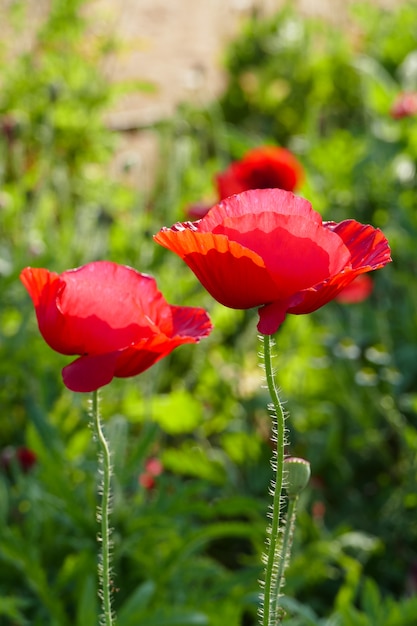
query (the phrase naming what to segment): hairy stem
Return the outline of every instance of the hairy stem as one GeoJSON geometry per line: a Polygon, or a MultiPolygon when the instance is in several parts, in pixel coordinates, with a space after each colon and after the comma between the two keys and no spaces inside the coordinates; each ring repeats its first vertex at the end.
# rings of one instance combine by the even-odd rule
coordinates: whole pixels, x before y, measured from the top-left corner
{"type": "Polygon", "coordinates": [[[284,576],[286,567],[289,561],[294,530],[296,517],[296,511],[298,499],[298,495],[297,497],[290,497],[288,501],[288,507],[286,515],[286,521],[282,541],[281,552],[277,574],[276,593],[275,602],[276,604],[275,611],[278,612],[278,604],[280,595],[280,591],[284,582],[284,576]]]}
{"type": "Polygon", "coordinates": [[[113,626],[113,620],[111,604],[110,556],[110,532],[109,523],[111,491],[111,458],[108,444],[102,428],[99,409],[98,391],[92,392],[92,420],[94,433],[98,443],[99,455],[99,469],[101,477],[101,482],[99,485],[99,492],[101,495],[101,502],[98,511],[98,520],[101,526],[101,533],[100,537],[101,545],[101,550],[99,562],[99,572],[100,594],[102,605],[103,624],[106,626],[113,626]]]}
{"type": "Polygon", "coordinates": [[[272,490],[273,496],[271,522],[269,529],[269,537],[267,543],[267,548],[263,599],[262,626],[276,626],[281,620],[279,614],[279,604],[278,573],[281,569],[281,560],[279,535],[280,527],[281,494],[283,489],[285,422],[284,410],[276,387],[273,373],[271,349],[272,345],[272,338],[266,334],[263,338],[263,354],[266,380],[272,403],[273,433],[276,439],[276,451],[273,458],[272,465],[274,472],[274,478],[272,482],[272,490]]]}

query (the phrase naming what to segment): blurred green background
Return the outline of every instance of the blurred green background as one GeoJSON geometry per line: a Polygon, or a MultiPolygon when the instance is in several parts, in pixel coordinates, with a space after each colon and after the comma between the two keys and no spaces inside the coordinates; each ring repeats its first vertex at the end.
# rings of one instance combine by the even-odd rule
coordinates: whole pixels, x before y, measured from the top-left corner
{"type": "MultiPolygon", "coordinates": [[[[289,626],[411,626],[417,624],[417,298],[416,279],[417,206],[416,201],[417,117],[392,118],[390,110],[399,93],[417,91],[417,3],[406,2],[389,12],[361,3],[352,8],[349,24],[342,29],[319,19],[302,18],[288,6],[269,18],[252,17],[224,53],[227,86],[220,98],[201,107],[183,103],[172,117],[153,125],[160,144],[159,166],[151,189],[142,190],[111,177],[108,170],[119,139],[102,120],[120,91],[106,81],[98,69],[115,44],[110,38],[88,38],[82,0],[55,1],[26,53],[10,56],[4,41],[0,51],[0,448],[0,624],[6,626],[84,626],[98,623],[96,568],[96,451],[88,424],[88,398],[65,390],[59,373],[68,360],[49,349],[40,338],[31,302],[17,277],[27,264],[59,272],[96,259],[110,259],[153,275],[169,303],[207,307],[215,327],[212,335],[198,346],[184,346],[135,380],[117,380],[101,391],[102,411],[114,456],[113,535],[114,602],[119,626],[248,626],[255,625],[270,476],[270,423],[259,361],[255,311],[230,311],[211,300],[182,261],[152,242],[153,233],[186,217],[189,203],[216,201],[213,176],[253,147],[271,142],[290,148],[306,168],[306,180],[300,191],[327,220],[357,219],[381,228],[391,244],[394,263],[373,275],[374,289],[369,299],[359,304],[331,304],[309,316],[289,316],[276,337],[277,380],[288,412],[289,452],[310,460],[313,480],[301,499],[290,568],[286,577],[285,598],[289,626]],[[157,456],[164,468],[150,490],[141,480],[147,460],[157,456]],[[26,467],[13,452],[25,446],[36,454],[36,463],[26,467]]],[[[7,16],[11,28],[24,28],[24,3],[10,3],[7,16]]]]}

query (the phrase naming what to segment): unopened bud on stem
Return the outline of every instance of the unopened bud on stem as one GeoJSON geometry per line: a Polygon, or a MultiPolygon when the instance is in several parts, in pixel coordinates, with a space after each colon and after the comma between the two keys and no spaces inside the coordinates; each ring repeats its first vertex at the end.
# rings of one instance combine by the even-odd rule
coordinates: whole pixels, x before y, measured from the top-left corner
{"type": "Polygon", "coordinates": [[[285,483],[285,487],[289,498],[296,498],[307,485],[309,481],[311,473],[309,462],[301,458],[293,457],[289,457],[284,460],[285,483]]]}

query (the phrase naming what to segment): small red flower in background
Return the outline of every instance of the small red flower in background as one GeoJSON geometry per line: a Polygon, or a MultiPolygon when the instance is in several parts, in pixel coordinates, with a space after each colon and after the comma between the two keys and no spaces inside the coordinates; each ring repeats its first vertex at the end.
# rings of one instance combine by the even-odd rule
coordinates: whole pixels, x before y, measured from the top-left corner
{"type": "Polygon", "coordinates": [[[396,119],[400,119],[406,117],[414,115],[417,113],[417,93],[413,92],[405,92],[398,95],[392,106],[390,110],[390,114],[392,118],[396,119]]]}
{"type": "Polygon", "coordinates": [[[147,490],[151,490],[155,487],[156,483],[155,479],[162,474],[164,469],[162,464],[160,460],[156,457],[152,457],[146,461],[145,466],[145,470],[139,477],[139,484],[147,490]]]}
{"type": "Polygon", "coordinates": [[[156,242],[176,253],[184,260],[210,294],[220,303],[233,309],[247,309],[260,306],[258,329],[262,334],[269,335],[275,333],[284,320],[287,313],[298,314],[310,313],[332,300],[359,275],[382,267],[391,261],[388,242],[380,230],[349,219],[340,223],[324,222],[308,201],[280,189],[250,190],[231,197],[212,208],[205,217],[196,222],[177,223],[172,228],[164,228],[154,236],[156,242]]]}
{"type": "Polygon", "coordinates": [[[175,306],[168,304],[158,290],[154,279],[129,267],[106,261],[97,261],[59,275],[44,269],[28,267],[21,272],[21,280],[31,296],[36,312],[40,332],[49,346],[61,354],[81,356],[63,369],[63,379],[66,386],[73,391],[88,392],[110,383],[113,377],[130,377],[139,374],[167,355],[177,346],[189,343],[196,343],[211,332],[212,326],[206,311],[199,308],[175,306]]]}
{"type": "Polygon", "coordinates": [[[319,523],[323,522],[326,511],[326,506],[324,502],[319,500],[316,501],[312,503],[312,516],[314,520],[315,521],[319,523]]]}
{"type": "Polygon", "coordinates": [[[242,159],[234,162],[223,172],[218,174],[215,179],[220,200],[247,190],[256,189],[278,188],[293,192],[300,184],[304,176],[302,166],[291,152],[284,148],[273,146],[264,146],[248,151],[242,159]]]}
{"type": "MultiPolygon", "coordinates": [[[[242,159],[231,163],[225,171],[217,174],[215,180],[219,201],[238,193],[252,189],[280,188],[289,191],[294,191],[304,178],[303,168],[292,153],[286,149],[275,146],[264,146],[249,150],[242,159]]],[[[201,203],[195,203],[186,207],[184,211],[187,219],[194,220],[203,218],[213,205],[201,203]]]]}
{"type": "Polygon", "coordinates": [[[193,220],[202,219],[200,218],[204,217],[213,205],[211,204],[197,203],[193,203],[195,204],[188,205],[185,210],[185,214],[188,219],[193,220]]]}
{"type": "Polygon", "coordinates": [[[5,138],[9,147],[11,147],[15,140],[17,136],[18,127],[18,123],[12,115],[8,115],[6,114],[0,118],[0,132],[5,138]]]}
{"type": "Polygon", "coordinates": [[[1,451],[0,458],[0,466],[7,471],[10,471],[13,463],[16,463],[24,473],[27,473],[35,464],[37,460],[36,454],[30,449],[24,446],[17,447],[17,448],[10,446],[1,451]]]}
{"type": "Polygon", "coordinates": [[[373,288],[373,280],[366,274],[360,274],[335,297],[337,301],[343,304],[352,304],[359,303],[367,299],[372,292],[373,288]]]}

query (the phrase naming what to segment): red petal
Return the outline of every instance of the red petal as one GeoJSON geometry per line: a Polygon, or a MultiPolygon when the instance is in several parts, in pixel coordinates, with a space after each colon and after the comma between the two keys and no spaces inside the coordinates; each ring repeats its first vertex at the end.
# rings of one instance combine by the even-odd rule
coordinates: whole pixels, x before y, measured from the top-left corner
{"type": "Polygon", "coordinates": [[[278,188],[290,191],[293,191],[302,178],[303,174],[302,168],[292,153],[283,148],[272,146],[265,146],[249,151],[240,162],[235,163],[234,170],[241,180],[246,183],[246,189],[278,188]]]}
{"type": "Polygon", "coordinates": [[[228,198],[211,208],[209,212],[200,221],[196,222],[196,227],[199,232],[213,232],[217,226],[223,224],[225,217],[229,218],[238,217],[245,215],[249,215],[253,216],[253,222],[256,226],[256,216],[261,213],[268,213],[281,215],[302,216],[307,217],[313,222],[321,225],[322,221],[320,214],[313,210],[310,202],[290,192],[279,189],[264,189],[260,190],[250,190],[228,198]]]}
{"type": "Polygon", "coordinates": [[[189,307],[171,307],[172,313],[171,321],[163,326],[149,338],[143,338],[134,345],[118,352],[114,375],[120,378],[135,376],[143,372],[169,354],[177,347],[189,343],[196,343],[211,332],[212,325],[209,317],[204,309],[189,307]]]}
{"type": "Polygon", "coordinates": [[[172,307],[172,324],[170,330],[170,335],[164,335],[162,331],[147,339],[143,339],[135,345],[120,351],[118,355],[115,376],[120,377],[127,377],[134,376],[144,371],[169,354],[177,347],[184,344],[196,343],[211,332],[212,326],[210,319],[204,309],[189,307],[179,307],[172,307]]]}
{"type": "Polygon", "coordinates": [[[382,232],[369,225],[363,225],[353,220],[347,220],[337,224],[328,222],[325,226],[335,232],[341,237],[351,253],[351,260],[352,268],[345,270],[307,290],[302,291],[293,299],[293,304],[288,311],[296,314],[309,313],[326,304],[333,299],[359,275],[368,271],[379,269],[391,261],[390,250],[388,242],[382,232]]]}
{"type": "Polygon", "coordinates": [[[115,370],[118,353],[114,352],[100,355],[82,356],[62,369],[62,374],[64,383],[68,389],[77,392],[89,392],[94,391],[111,382],[115,374],[115,370]]]}
{"type": "Polygon", "coordinates": [[[168,355],[175,348],[185,342],[180,341],[170,340],[162,336],[156,335],[153,339],[145,340],[134,346],[127,348],[119,353],[115,372],[115,376],[122,378],[135,376],[148,369],[157,362],[168,355]]]}
{"type": "Polygon", "coordinates": [[[201,339],[209,335],[213,327],[210,319],[206,311],[200,308],[175,306],[171,305],[172,319],[172,336],[179,336],[185,340],[188,339],[192,342],[197,342],[201,339]]]}
{"type": "Polygon", "coordinates": [[[100,355],[84,356],[64,368],[63,377],[65,385],[71,390],[81,392],[92,391],[111,382],[114,376],[124,378],[138,375],[172,352],[178,346],[188,343],[195,343],[210,333],[212,327],[209,317],[203,309],[188,307],[174,307],[174,312],[173,316],[174,322],[171,326],[171,331],[176,334],[172,337],[167,336],[162,332],[157,332],[148,338],[145,337],[134,345],[119,351],[100,355]]]}
{"type": "MultiPolygon", "coordinates": [[[[350,261],[350,253],[339,236],[314,221],[302,216],[277,215],[270,212],[258,214],[255,221],[252,215],[247,215],[237,218],[225,218],[224,225],[218,227],[216,231],[226,235],[229,239],[235,241],[257,253],[263,260],[266,268],[273,278],[281,300],[286,299],[296,292],[311,286],[342,270],[350,261]]],[[[270,296],[269,301],[274,300],[270,296]]]]}
{"type": "Polygon", "coordinates": [[[229,241],[225,235],[214,235],[208,232],[199,233],[194,225],[189,223],[175,225],[170,229],[163,229],[154,237],[157,242],[179,255],[187,264],[210,294],[219,302],[231,308],[250,308],[278,298],[279,294],[275,283],[259,255],[235,242],[229,241]]]}
{"type": "Polygon", "coordinates": [[[159,306],[164,302],[153,278],[141,274],[131,268],[113,263],[102,261],[88,264],[77,269],[64,272],[60,277],[66,286],[58,301],[58,306],[66,320],[66,332],[73,345],[78,347],[76,353],[100,354],[120,349],[132,344],[139,338],[152,334],[160,311],[159,306]]]}
{"type": "Polygon", "coordinates": [[[289,313],[298,314],[303,314],[310,313],[325,305],[336,297],[340,291],[352,282],[360,272],[358,271],[347,270],[335,276],[328,280],[322,282],[309,289],[304,290],[295,295],[288,310],[289,313]]]}
{"type": "Polygon", "coordinates": [[[271,335],[276,332],[285,319],[288,307],[288,301],[276,301],[262,307],[258,310],[259,320],[257,327],[259,332],[264,335],[271,335]]]}
{"type": "Polygon", "coordinates": [[[210,205],[201,203],[195,203],[187,206],[184,210],[186,215],[189,220],[195,220],[200,219],[205,216],[213,205],[211,203],[210,205]]]}
{"type": "Polygon", "coordinates": [[[260,309],[259,314],[260,319],[258,325],[258,330],[263,334],[274,334],[285,319],[285,313],[298,314],[307,314],[312,312],[323,306],[332,300],[348,285],[355,279],[359,272],[348,269],[308,289],[303,290],[297,293],[288,301],[280,301],[274,302],[260,309]]]}
{"type": "Polygon", "coordinates": [[[20,275],[20,279],[26,288],[32,300],[35,307],[38,307],[40,304],[53,302],[56,296],[56,292],[59,286],[59,275],[42,268],[34,268],[28,267],[23,269],[20,275]]]}
{"type": "Polygon", "coordinates": [[[128,267],[105,261],[88,264],[80,268],[68,271],[59,276],[44,269],[26,268],[21,274],[21,279],[31,296],[35,306],[40,330],[46,342],[55,350],[64,354],[98,354],[120,349],[135,342],[139,338],[158,332],[158,325],[171,318],[171,310],[156,286],[155,280],[128,267]]]}
{"type": "Polygon", "coordinates": [[[42,268],[32,268],[28,267],[23,270],[20,275],[20,279],[26,288],[33,302],[35,309],[40,331],[44,339],[52,349],[63,354],[75,354],[80,352],[68,339],[65,329],[65,318],[57,307],[57,300],[60,294],[65,287],[57,273],[54,273],[42,268]]]}
{"type": "Polygon", "coordinates": [[[257,189],[276,188],[293,191],[301,181],[304,175],[302,167],[291,152],[283,148],[275,146],[262,146],[249,151],[240,161],[233,162],[225,171],[218,174],[215,178],[219,196],[222,199],[246,190],[257,189]]]}
{"type": "Polygon", "coordinates": [[[196,343],[190,339],[184,340],[179,338],[171,339],[156,335],[153,339],[145,340],[134,346],[127,348],[119,352],[115,373],[116,377],[124,378],[135,376],[150,368],[153,365],[170,354],[178,346],[188,343],[196,343]]]}
{"type": "Polygon", "coordinates": [[[217,188],[219,198],[222,200],[231,196],[242,192],[247,190],[247,188],[243,183],[237,176],[232,166],[225,171],[216,175],[215,180],[217,188]]]}
{"type": "Polygon", "coordinates": [[[346,287],[342,289],[336,297],[337,301],[344,304],[350,304],[359,303],[366,299],[371,294],[373,287],[373,282],[368,274],[360,274],[346,287]]]}
{"type": "Polygon", "coordinates": [[[353,220],[346,220],[337,224],[333,223],[326,223],[323,225],[339,235],[349,249],[351,256],[352,269],[365,269],[373,270],[381,268],[391,261],[390,248],[387,240],[381,231],[369,225],[364,225],[353,220]]]}

